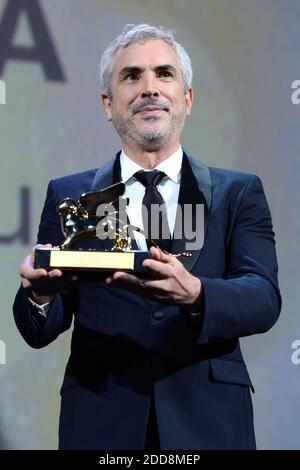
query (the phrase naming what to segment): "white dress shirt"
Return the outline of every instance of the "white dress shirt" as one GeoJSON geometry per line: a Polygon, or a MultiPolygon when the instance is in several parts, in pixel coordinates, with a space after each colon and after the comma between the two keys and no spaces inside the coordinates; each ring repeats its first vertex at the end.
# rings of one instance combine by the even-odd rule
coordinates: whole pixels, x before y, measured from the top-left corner
{"type": "MultiPolygon", "coordinates": [[[[168,222],[170,233],[173,234],[175,223],[181,176],[181,169],[183,154],[181,145],[176,152],[158,165],[154,169],[164,172],[167,176],[156,186],[165,202],[168,222]]],[[[133,161],[122,151],[120,156],[121,178],[125,185],[125,190],[124,197],[129,198],[129,203],[127,207],[127,213],[130,223],[135,226],[143,229],[142,212],[142,203],[145,192],[145,186],[140,182],[136,180],[133,176],[138,170],[151,171],[153,170],[146,170],[133,161]]],[[[135,238],[139,249],[147,251],[147,246],[145,236],[138,232],[134,232],[135,238]]]]}

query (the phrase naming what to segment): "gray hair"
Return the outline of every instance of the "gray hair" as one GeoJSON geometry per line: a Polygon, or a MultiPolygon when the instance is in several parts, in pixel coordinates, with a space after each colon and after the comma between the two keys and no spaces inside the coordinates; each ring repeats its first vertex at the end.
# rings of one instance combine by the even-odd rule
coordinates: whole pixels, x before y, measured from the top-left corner
{"type": "Polygon", "coordinates": [[[99,70],[101,86],[103,91],[105,90],[110,100],[112,99],[112,93],[111,80],[113,59],[118,50],[122,48],[126,48],[133,44],[154,39],[163,41],[173,48],[178,58],[180,67],[182,73],[184,88],[184,92],[186,93],[191,85],[193,72],[190,58],[183,46],[176,41],[172,30],[164,28],[160,26],[154,26],[146,24],[141,24],[137,25],[131,24],[127,24],[123,29],[122,33],[106,48],[101,58],[99,70]]]}

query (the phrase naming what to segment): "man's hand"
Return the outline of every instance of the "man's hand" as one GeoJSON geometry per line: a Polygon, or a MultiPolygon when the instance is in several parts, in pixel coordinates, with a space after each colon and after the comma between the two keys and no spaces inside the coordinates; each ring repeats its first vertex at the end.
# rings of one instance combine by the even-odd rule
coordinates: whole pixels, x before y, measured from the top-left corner
{"type": "Polygon", "coordinates": [[[38,247],[46,247],[51,248],[52,244],[46,244],[44,245],[37,245],[33,247],[29,255],[24,260],[19,269],[19,273],[22,278],[22,285],[27,291],[29,297],[38,304],[44,304],[52,301],[56,293],[67,287],[75,284],[79,279],[73,275],[63,275],[62,271],[58,269],[54,269],[47,272],[45,269],[34,269],[34,259],[35,249],[38,247]]]}
{"type": "Polygon", "coordinates": [[[149,276],[138,276],[120,271],[115,272],[113,276],[106,279],[107,284],[120,288],[129,289],[141,295],[157,301],[183,306],[190,307],[200,310],[201,298],[201,281],[186,270],[183,265],[176,257],[169,255],[154,247],[151,247],[151,258],[146,259],[143,264],[149,271],[149,276]]]}

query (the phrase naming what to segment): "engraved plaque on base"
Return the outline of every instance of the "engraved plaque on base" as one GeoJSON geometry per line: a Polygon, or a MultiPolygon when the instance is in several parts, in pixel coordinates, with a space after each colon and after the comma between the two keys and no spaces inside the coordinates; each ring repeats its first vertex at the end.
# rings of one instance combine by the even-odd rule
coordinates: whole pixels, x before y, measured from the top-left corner
{"type": "Polygon", "coordinates": [[[34,264],[35,268],[42,268],[48,270],[57,268],[62,270],[75,271],[103,271],[105,272],[121,270],[130,272],[141,272],[145,271],[142,264],[145,259],[150,257],[149,251],[142,251],[134,250],[125,252],[109,251],[83,250],[62,250],[59,248],[45,248],[41,247],[36,249],[35,254],[35,260],[34,264]]]}

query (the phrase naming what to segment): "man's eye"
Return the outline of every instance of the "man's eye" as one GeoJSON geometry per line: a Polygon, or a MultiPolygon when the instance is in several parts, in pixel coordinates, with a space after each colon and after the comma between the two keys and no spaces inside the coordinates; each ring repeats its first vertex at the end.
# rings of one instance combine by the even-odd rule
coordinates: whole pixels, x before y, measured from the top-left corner
{"type": "Polygon", "coordinates": [[[139,76],[135,73],[129,73],[125,76],[125,80],[132,81],[132,80],[136,80],[138,77],[139,76]]]}
{"type": "Polygon", "coordinates": [[[172,77],[173,77],[173,75],[171,71],[167,70],[162,70],[160,71],[159,71],[158,75],[161,77],[167,77],[165,78],[172,77]]]}

